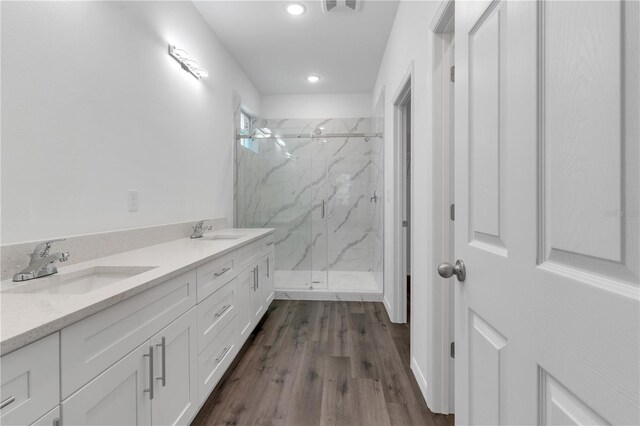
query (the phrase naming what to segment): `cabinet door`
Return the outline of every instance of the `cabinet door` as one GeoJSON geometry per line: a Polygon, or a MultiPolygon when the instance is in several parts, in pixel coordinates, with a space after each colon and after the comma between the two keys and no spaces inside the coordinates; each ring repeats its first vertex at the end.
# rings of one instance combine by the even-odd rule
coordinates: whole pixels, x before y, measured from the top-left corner
{"type": "Polygon", "coordinates": [[[59,366],[59,334],[56,333],[23,347],[2,357],[0,363],[0,425],[20,425],[31,424],[58,404],[60,399],[59,388],[60,371],[59,366]]]}
{"type": "Polygon", "coordinates": [[[274,265],[274,254],[272,250],[260,263],[260,283],[263,300],[265,301],[264,309],[266,310],[274,299],[274,281],[273,277],[274,265]]]}
{"type": "Polygon", "coordinates": [[[148,390],[150,383],[150,357],[148,356],[150,349],[149,343],[146,342],[65,400],[62,405],[62,412],[65,426],[76,425],[90,426],[95,425],[150,425],[151,415],[151,394],[148,390]]]}
{"type": "Polygon", "coordinates": [[[265,302],[262,291],[263,280],[261,276],[261,266],[263,261],[261,259],[252,269],[252,273],[254,285],[252,287],[251,299],[252,313],[253,316],[252,323],[254,327],[262,317],[265,310],[265,302]]]}
{"type": "Polygon", "coordinates": [[[154,349],[154,398],[152,402],[152,409],[151,420],[153,425],[166,425],[187,424],[196,413],[198,404],[197,387],[197,329],[196,310],[193,308],[151,338],[151,344],[154,349]]]}
{"type": "Polygon", "coordinates": [[[254,280],[254,268],[249,268],[238,275],[238,309],[237,316],[238,344],[239,348],[245,342],[252,330],[252,308],[251,301],[253,292],[254,280]]]}

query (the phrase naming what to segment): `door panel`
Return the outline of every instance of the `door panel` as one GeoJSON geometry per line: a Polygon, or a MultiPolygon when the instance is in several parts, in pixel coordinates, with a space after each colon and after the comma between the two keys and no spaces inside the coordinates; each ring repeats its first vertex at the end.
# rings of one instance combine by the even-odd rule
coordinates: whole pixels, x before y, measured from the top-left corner
{"type": "Polygon", "coordinates": [[[470,241],[477,246],[506,255],[504,236],[504,224],[500,221],[504,214],[504,161],[503,120],[504,106],[501,102],[504,88],[504,80],[499,77],[504,74],[504,49],[500,49],[504,42],[504,14],[501,2],[495,2],[481,17],[475,24],[469,35],[469,126],[469,163],[471,180],[470,207],[471,230],[470,241]]]}
{"type": "Polygon", "coordinates": [[[626,28],[635,31],[637,53],[637,3],[594,2],[587,7],[578,2],[549,2],[540,7],[541,19],[540,26],[544,28],[541,52],[545,65],[541,78],[542,123],[540,176],[542,196],[541,211],[541,261],[554,263],[572,270],[583,269],[615,279],[638,283],[638,165],[637,158],[638,118],[637,93],[638,81],[637,62],[627,62],[623,53],[630,41],[620,30],[626,28]],[[624,213],[634,208],[635,215],[624,213]],[[625,105],[625,97],[634,104],[625,105]],[[592,40],[587,46],[578,43],[592,40]]]}
{"type": "Polygon", "coordinates": [[[475,314],[471,312],[470,336],[469,349],[470,353],[469,382],[471,399],[470,404],[471,418],[475,419],[476,424],[496,425],[500,424],[500,408],[505,402],[505,391],[499,378],[504,374],[504,367],[506,362],[505,353],[506,339],[492,327],[475,314]]]}
{"type": "Polygon", "coordinates": [[[456,2],[456,153],[455,157],[456,229],[456,257],[465,261],[468,279],[455,285],[456,317],[456,423],[464,424],[640,424],[640,273],[639,145],[640,87],[640,8],[637,2],[456,2]]]}

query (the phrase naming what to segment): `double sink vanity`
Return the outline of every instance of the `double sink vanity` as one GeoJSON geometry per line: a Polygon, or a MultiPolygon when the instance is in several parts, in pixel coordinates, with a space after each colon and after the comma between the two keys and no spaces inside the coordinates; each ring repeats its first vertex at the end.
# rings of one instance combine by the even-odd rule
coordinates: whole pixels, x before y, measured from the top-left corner
{"type": "Polygon", "coordinates": [[[189,424],[208,397],[274,298],[273,272],[274,246],[272,229],[229,229],[206,234],[196,239],[186,238],[63,267],[58,274],[19,283],[3,282],[1,290],[2,321],[0,326],[1,372],[0,395],[0,422],[4,425],[83,425],[128,424],[146,425],[189,424]]]}

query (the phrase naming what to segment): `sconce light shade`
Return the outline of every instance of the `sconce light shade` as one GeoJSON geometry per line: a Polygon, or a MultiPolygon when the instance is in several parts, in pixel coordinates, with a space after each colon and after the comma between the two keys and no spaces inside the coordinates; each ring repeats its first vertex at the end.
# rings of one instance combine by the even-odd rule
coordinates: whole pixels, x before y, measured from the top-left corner
{"type": "Polygon", "coordinates": [[[169,55],[177,61],[185,71],[189,72],[192,75],[197,79],[204,77],[208,77],[208,73],[205,69],[201,67],[197,60],[191,57],[189,53],[185,49],[177,48],[176,46],[169,44],[168,49],[169,55]]]}

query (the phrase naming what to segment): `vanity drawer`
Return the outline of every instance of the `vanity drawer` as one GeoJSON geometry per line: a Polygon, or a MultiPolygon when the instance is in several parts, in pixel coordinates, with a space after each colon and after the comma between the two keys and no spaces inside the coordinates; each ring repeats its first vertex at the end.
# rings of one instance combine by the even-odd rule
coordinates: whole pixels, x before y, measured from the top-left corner
{"type": "Polygon", "coordinates": [[[235,317],[237,308],[238,281],[236,277],[197,305],[198,327],[198,353],[200,353],[235,317]]]}
{"type": "Polygon", "coordinates": [[[192,270],[158,285],[142,293],[108,308],[66,328],[61,331],[61,374],[63,399],[110,367],[157,332],[194,306],[196,302],[196,271],[192,270]]]}
{"type": "Polygon", "coordinates": [[[236,251],[236,255],[237,269],[240,272],[245,270],[250,267],[258,260],[262,257],[263,253],[263,240],[261,239],[240,248],[236,251]]]}
{"type": "Polygon", "coordinates": [[[207,263],[197,268],[197,299],[199,303],[234,278],[237,274],[237,270],[234,266],[235,264],[234,253],[231,253],[207,263]]]}
{"type": "Polygon", "coordinates": [[[60,399],[59,388],[59,333],[55,333],[4,356],[0,360],[1,377],[0,394],[0,419],[1,425],[30,425],[58,405],[60,399]]]}
{"type": "Polygon", "coordinates": [[[232,321],[218,333],[207,347],[199,354],[198,359],[199,395],[199,401],[201,405],[205,401],[235,357],[237,351],[236,340],[236,322],[232,321]]]}
{"type": "Polygon", "coordinates": [[[269,252],[273,250],[275,245],[274,242],[274,235],[273,233],[265,237],[259,241],[261,241],[261,243],[263,255],[267,255],[269,252]]]}

